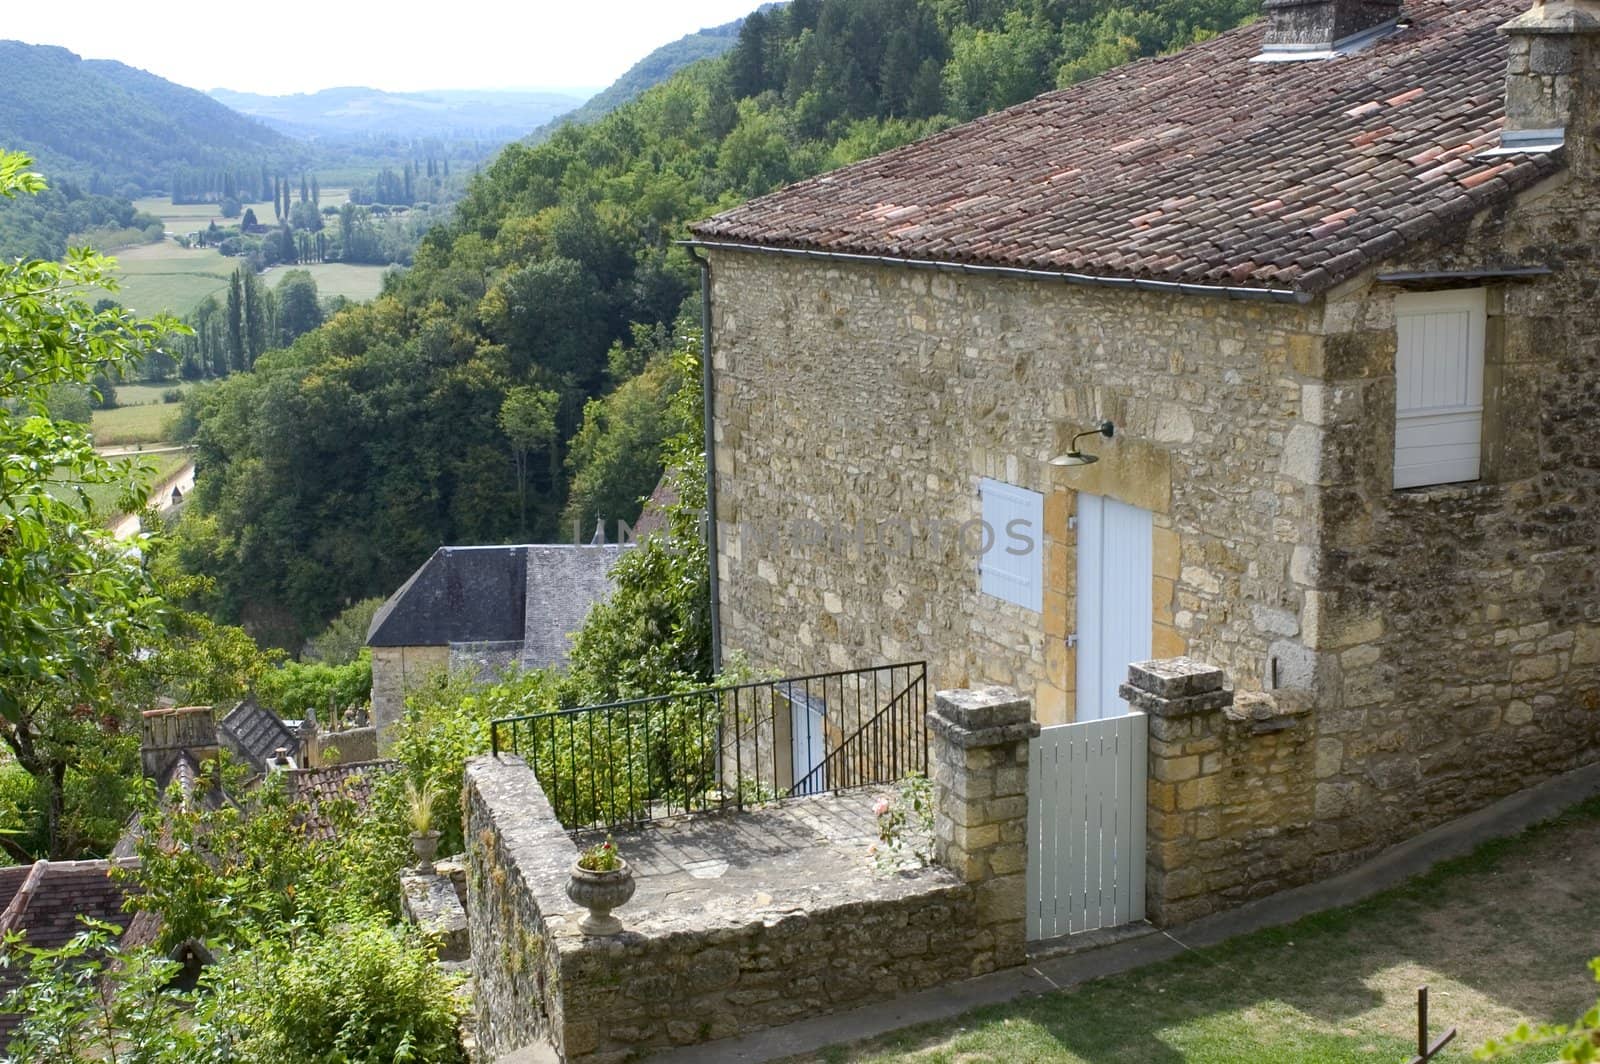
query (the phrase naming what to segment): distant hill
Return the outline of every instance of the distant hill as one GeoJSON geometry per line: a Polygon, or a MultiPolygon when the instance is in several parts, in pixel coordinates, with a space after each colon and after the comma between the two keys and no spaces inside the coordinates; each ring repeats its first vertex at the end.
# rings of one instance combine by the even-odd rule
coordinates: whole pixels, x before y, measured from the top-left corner
{"type": "Polygon", "coordinates": [[[561,115],[536,131],[529,140],[540,141],[558,126],[569,122],[581,124],[592,123],[634,99],[650,88],[665,81],[681,69],[701,60],[721,56],[736,45],[743,18],[712,28],[702,29],[656,49],[629,69],[610,86],[577,108],[561,115]]]}
{"type": "Polygon", "coordinates": [[[314,140],[334,140],[375,136],[418,137],[469,137],[504,141],[523,137],[531,130],[584,102],[581,96],[542,91],[452,90],[394,93],[363,87],[339,87],[308,94],[268,96],[215,88],[210,94],[214,100],[288,135],[314,140]]]}
{"type": "Polygon", "coordinates": [[[295,153],[295,145],[283,135],[195,91],[114,61],[82,59],[67,49],[2,40],[0,52],[0,146],[28,152],[45,174],[75,177],[99,191],[130,196],[166,189],[175,168],[225,168],[255,165],[295,153]]]}

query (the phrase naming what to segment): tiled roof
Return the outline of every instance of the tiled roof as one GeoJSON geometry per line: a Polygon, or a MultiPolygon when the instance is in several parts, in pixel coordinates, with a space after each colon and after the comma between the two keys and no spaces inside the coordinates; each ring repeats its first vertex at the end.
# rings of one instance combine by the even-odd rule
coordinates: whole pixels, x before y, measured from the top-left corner
{"type": "Polygon", "coordinates": [[[247,762],[258,772],[265,772],[268,761],[280,747],[287,749],[292,756],[298,756],[300,740],[293,730],[276,714],[260,705],[253,696],[241,702],[222,719],[219,729],[222,742],[235,754],[247,762]]]}
{"type": "Polygon", "coordinates": [[[1508,43],[1496,28],[1527,8],[1529,0],[1412,0],[1405,7],[1414,24],[1353,55],[1322,61],[1251,63],[1261,49],[1265,19],[1171,55],[1143,61],[761,198],[691,227],[701,240],[1136,279],[1308,293],[1321,291],[1397,250],[1502,200],[1559,168],[1559,158],[1529,154],[1475,161],[1473,154],[1499,144],[1508,43]]]}
{"type": "Polygon", "coordinates": [[[370,805],[375,784],[380,777],[394,771],[398,763],[388,760],[380,760],[289,771],[286,779],[288,794],[291,800],[305,803],[308,808],[305,824],[308,836],[329,841],[337,836],[335,825],[320,807],[323,802],[332,799],[348,799],[364,812],[370,805]]]}
{"type": "MultiPolygon", "coordinates": [[[[79,916],[88,916],[126,928],[130,919],[122,910],[126,889],[110,875],[113,863],[103,860],[38,862],[32,865],[0,869],[0,897],[6,904],[0,915],[0,936],[12,931],[22,932],[27,946],[48,949],[62,946],[83,928],[79,916]]],[[[0,1000],[22,981],[26,968],[0,967],[0,1000]]],[[[0,1013],[0,1046],[10,1038],[19,1020],[15,1015],[0,1013]]]]}
{"type": "Polygon", "coordinates": [[[366,640],[370,646],[443,646],[460,642],[471,643],[521,640],[526,576],[526,550],[519,546],[440,547],[375,614],[366,640]]]}
{"type": "Polygon", "coordinates": [[[376,612],[366,641],[373,647],[410,646],[461,646],[464,657],[500,659],[507,651],[524,665],[538,667],[565,662],[570,643],[569,634],[581,626],[591,606],[608,596],[613,586],[608,573],[627,546],[601,543],[441,548],[376,612]]]}

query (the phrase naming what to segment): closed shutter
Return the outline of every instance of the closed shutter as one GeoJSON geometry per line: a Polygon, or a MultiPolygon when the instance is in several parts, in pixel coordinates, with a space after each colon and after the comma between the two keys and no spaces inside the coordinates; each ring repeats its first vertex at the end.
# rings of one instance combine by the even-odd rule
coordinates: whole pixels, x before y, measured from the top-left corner
{"type": "Polygon", "coordinates": [[[1484,289],[1400,295],[1395,301],[1398,348],[1396,362],[1396,440],[1394,487],[1399,488],[1477,480],[1480,475],[1483,408],[1484,341],[1486,305],[1484,289]]]}
{"type": "Polygon", "coordinates": [[[1043,496],[1039,493],[986,478],[980,484],[983,521],[985,525],[983,543],[970,546],[987,546],[980,559],[980,591],[1035,611],[1042,611],[1043,575],[1043,496]]]}

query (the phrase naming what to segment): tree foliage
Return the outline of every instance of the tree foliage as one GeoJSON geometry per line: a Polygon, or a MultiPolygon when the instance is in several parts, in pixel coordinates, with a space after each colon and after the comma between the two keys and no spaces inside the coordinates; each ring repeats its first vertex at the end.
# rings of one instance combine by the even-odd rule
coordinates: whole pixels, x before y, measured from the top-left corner
{"type": "MultiPolygon", "coordinates": [[[[19,766],[48,785],[47,815],[51,854],[58,855],[66,775],[83,747],[94,743],[108,715],[109,672],[116,662],[135,659],[143,638],[161,622],[161,602],[141,561],[142,541],[118,542],[103,528],[86,488],[93,485],[120,485],[125,505],[137,510],[146,490],[136,463],[107,461],[94,451],[84,425],[51,417],[48,398],[62,387],[87,388],[97,374],[116,375],[153,347],[174,322],[137,320],[115,308],[93,311],[78,292],[112,284],[109,261],[87,250],[74,250],[63,263],[24,259],[0,267],[0,410],[0,576],[0,737],[19,766]]],[[[21,155],[0,153],[0,197],[38,192],[44,185],[21,155]]]]}

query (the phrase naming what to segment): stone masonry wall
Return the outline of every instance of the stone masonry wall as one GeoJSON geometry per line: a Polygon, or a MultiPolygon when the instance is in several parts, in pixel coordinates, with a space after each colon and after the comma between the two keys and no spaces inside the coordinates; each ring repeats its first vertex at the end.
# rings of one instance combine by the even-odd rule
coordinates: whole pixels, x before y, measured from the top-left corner
{"type": "MultiPolygon", "coordinates": [[[[1026,811],[1004,795],[1020,741],[1025,775],[1029,707],[1009,693],[990,714],[1022,713],[996,728],[952,710],[946,724],[981,765],[946,773],[941,810],[946,822],[962,824],[969,861],[958,875],[939,867],[893,873],[876,871],[863,847],[848,858],[849,876],[838,882],[792,887],[777,874],[758,894],[720,897],[717,907],[633,906],[621,911],[626,930],[613,938],[586,937],[576,928],[581,913],[563,892],[577,849],[562,830],[532,772],[519,758],[475,757],[467,767],[468,918],[473,954],[479,1044],[493,1057],[542,1039],[571,1061],[619,1061],[675,1045],[692,1044],[837,1011],[1022,962],[1023,902],[1020,848],[1026,811]],[[1006,744],[1004,764],[990,753],[993,739],[1006,744]],[[977,837],[991,828],[994,840],[977,837]]],[[[749,813],[698,820],[697,832],[760,830],[749,813]]],[[[835,798],[802,798],[783,804],[785,809],[835,798]]],[[[947,753],[942,765],[974,760],[947,753]]]]}
{"type": "Polygon", "coordinates": [[[474,981],[475,1037],[490,1060],[539,1041],[560,1048],[564,1042],[564,992],[559,953],[551,944],[551,929],[544,916],[551,896],[560,894],[578,850],[561,826],[530,769],[519,758],[478,758],[468,762],[464,814],[467,849],[467,918],[474,981]]]}
{"type": "Polygon", "coordinates": [[[372,721],[378,732],[378,747],[381,753],[388,750],[388,729],[403,718],[406,693],[412,686],[426,676],[447,668],[449,661],[449,648],[445,646],[421,646],[417,647],[372,647],[372,690],[371,695],[372,721]]]}
{"type": "Polygon", "coordinates": [[[1456,271],[1498,266],[1549,266],[1548,276],[1455,283],[1487,288],[1483,477],[1476,483],[1393,490],[1396,343],[1394,297],[1408,288],[1369,275],[1331,295],[1325,314],[1326,338],[1316,356],[1327,379],[1301,405],[1315,411],[1324,544],[1294,575],[1317,614],[1305,635],[1316,657],[1314,736],[1316,864],[1325,873],[1397,840],[1573,767],[1600,759],[1600,401],[1600,316],[1595,315],[1600,189],[1592,134],[1600,117],[1600,46],[1591,38],[1580,52],[1588,71],[1569,130],[1566,172],[1384,266],[1385,271],[1456,271]]]}
{"type": "Polygon", "coordinates": [[[1033,698],[1044,724],[1073,719],[1076,667],[1066,639],[1075,629],[1074,492],[1095,491],[1155,514],[1154,654],[1191,652],[1226,667],[1243,686],[1258,686],[1278,656],[1283,683],[1309,660],[1299,638],[1303,600],[1290,566],[1314,551],[1315,499],[1304,475],[1315,459],[1295,432],[1319,316],[1317,308],[1143,293],[713,250],[712,260],[722,622],[726,646],[788,673],[926,658],[936,687],[1002,682],[1033,698]],[[954,529],[980,516],[979,480],[986,476],[1045,494],[1046,595],[1042,614],[978,593],[977,556],[957,545],[954,529]],[[1118,438],[1090,442],[1101,463],[1072,470],[1047,466],[1072,435],[1104,419],[1116,421],[1118,438]]]}
{"type": "Polygon", "coordinates": [[[1223,670],[1185,658],[1132,664],[1124,693],[1134,707],[1148,715],[1147,916],[1160,927],[1180,923],[1306,882],[1315,875],[1314,855],[1319,828],[1313,812],[1316,781],[1307,692],[1237,693],[1227,688],[1223,670]]]}

